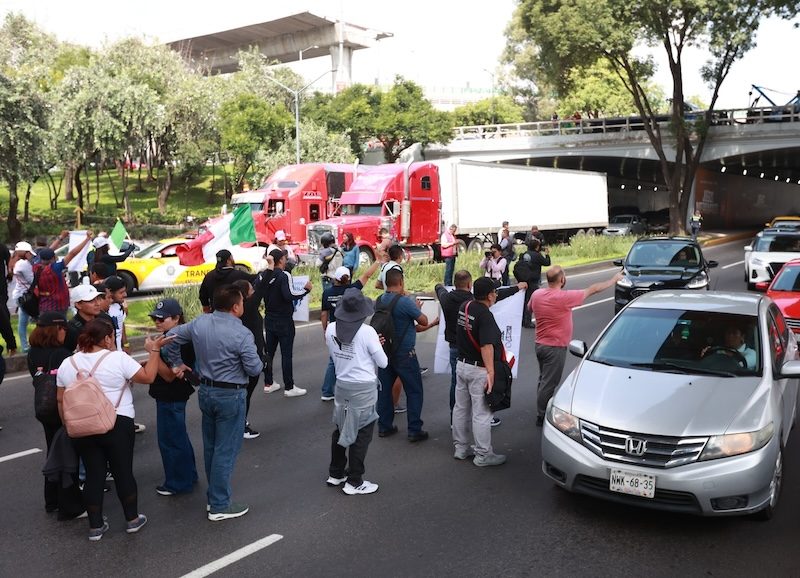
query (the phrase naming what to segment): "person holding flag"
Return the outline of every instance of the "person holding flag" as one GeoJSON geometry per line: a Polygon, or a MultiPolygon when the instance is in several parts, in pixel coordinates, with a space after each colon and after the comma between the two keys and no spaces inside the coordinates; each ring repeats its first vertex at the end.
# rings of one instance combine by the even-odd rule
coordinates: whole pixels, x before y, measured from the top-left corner
{"type": "Polygon", "coordinates": [[[135,248],[134,244],[130,243],[126,250],[117,255],[111,255],[109,250],[113,247],[117,252],[121,252],[121,247],[124,241],[127,236],[127,232],[122,222],[118,219],[116,224],[110,236],[106,236],[101,234],[93,239],[92,244],[94,248],[94,252],[88,264],[90,271],[93,264],[103,262],[108,268],[109,275],[116,275],[117,264],[126,260],[133,252],[135,248]]]}
{"type": "Polygon", "coordinates": [[[221,250],[229,250],[235,245],[247,242],[256,243],[255,228],[249,203],[236,206],[235,212],[225,215],[209,223],[207,230],[197,237],[176,248],[176,253],[179,259],[180,264],[186,266],[195,266],[215,262],[217,258],[217,253],[221,250]]]}

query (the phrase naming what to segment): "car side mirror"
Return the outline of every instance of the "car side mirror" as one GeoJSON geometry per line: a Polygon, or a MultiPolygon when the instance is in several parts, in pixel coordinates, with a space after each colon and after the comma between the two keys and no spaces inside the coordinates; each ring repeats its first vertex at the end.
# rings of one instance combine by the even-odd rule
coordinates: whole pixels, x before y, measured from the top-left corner
{"type": "Polygon", "coordinates": [[[800,361],[793,360],[785,362],[781,367],[780,372],[780,378],[796,378],[800,377],[800,361]]]}
{"type": "Polygon", "coordinates": [[[713,268],[717,267],[719,263],[715,260],[711,260],[707,262],[707,264],[709,268],[713,268]]]}
{"type": "Polygon", "coordinates": [[[570,353],[580,358],[584,357],[587,351],[587,346],[585,342],[580,340],[570,340],[568,348],[570,353]]]}
{"type": "Polygon", "coordinates": [[[748,246],[744,246],[744,251],[752,251],[752,245],[746,245],[748,246]]]}
{"type": "Polygon", "coordinates": [[[621,267],[622,265],[623,267],[623,260],[621,259],[617,259],[612,261],[613,265],[621,267]]]}

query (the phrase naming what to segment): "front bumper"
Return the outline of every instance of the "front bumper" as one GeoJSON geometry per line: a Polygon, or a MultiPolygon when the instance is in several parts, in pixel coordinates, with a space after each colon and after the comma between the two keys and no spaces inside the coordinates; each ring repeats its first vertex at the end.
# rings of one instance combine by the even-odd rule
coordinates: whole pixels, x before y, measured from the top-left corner
{"type": "Polygon", "coordinates": [[[662,510],[710,516],[750,514],[761,510],[770,502],[770,488],[780,437],[776,434],[765,447],[760,450],[739,456],[688,464],[669,469],[647,468],[605,460],[582,445],[568,438],[546,420],[543,427],[542,442],[543,472],[557,484],[567,490],[621,503],[662,510]],[[609,491],[610,472],[612,468],[645,473],[656,476],[655,498],[645,498],[609,491]],[[728,498],[737,498],[742,507],[724,509],[720,506],[728,498]]]}

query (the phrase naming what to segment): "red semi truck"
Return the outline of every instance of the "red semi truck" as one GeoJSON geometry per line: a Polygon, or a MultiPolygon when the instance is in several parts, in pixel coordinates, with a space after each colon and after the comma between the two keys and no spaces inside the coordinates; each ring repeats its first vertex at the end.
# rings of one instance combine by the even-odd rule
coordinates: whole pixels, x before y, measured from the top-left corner
{"type": "Polygon", "coordinates": [[[234,194],[232,198],[233,208],[241,204],[251,204],[258,244],[271,244],[277,230],[282,230],[286,233],[289,244],[301,252],[307,251],[306,240],[307,226],[333,215],[334,202],[352,184],[356,171],[356,164],[316,163],[289,165],[276,170],[258,190],[234,194]]]}
{"type": "Polygon", "coordinates": [[[307,224],[308,253],[317,254],[321,248],[320,239],[323,234],[331,232],[340,244],[344,232],[351,232],[360,248],[360,263],[370,263],[375,257],[373,248],[379,239],[378,233],[381,228],[388,229],[392,237],[406,249],[408,258],[432,259],[434,255],[434,244],[438,243],[440,235],[440,186],[437,166],[426,161],[406,164],[388,164],[361,168],[358,174],[346,191],[341,194],[338,201],[339,210],[336,216],[307,224]]]}

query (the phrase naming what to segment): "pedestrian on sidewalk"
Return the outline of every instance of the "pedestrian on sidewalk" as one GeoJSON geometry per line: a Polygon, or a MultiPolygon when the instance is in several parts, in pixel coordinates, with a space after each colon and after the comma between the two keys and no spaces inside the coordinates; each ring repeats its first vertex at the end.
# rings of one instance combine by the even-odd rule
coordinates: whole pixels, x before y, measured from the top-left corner
{"type": "Polygon", "coordinates": [[[376,406],[378,395],[377,367],[386,367],[388,360],[375,329],[363,322],[374,312],[373,303],[357,288],[351,287],[346,289],[337,308],[337,319],[328,325],[325,335],[329,353],[335,364],[336,377],[333,422],[336,426],[331,439],[331,459],[327,484],[334,487],[344,484],[343,493],[350,495],[370,494],[378,490],[378,485],[363,479],[365,469],[364,460],[374,432],[374,425],[378,417],[376,406]]]}

